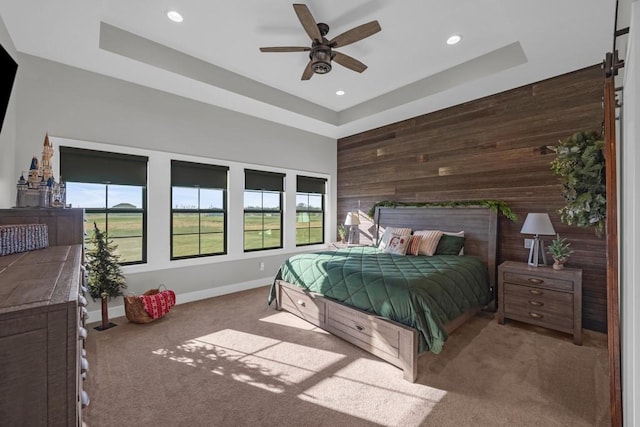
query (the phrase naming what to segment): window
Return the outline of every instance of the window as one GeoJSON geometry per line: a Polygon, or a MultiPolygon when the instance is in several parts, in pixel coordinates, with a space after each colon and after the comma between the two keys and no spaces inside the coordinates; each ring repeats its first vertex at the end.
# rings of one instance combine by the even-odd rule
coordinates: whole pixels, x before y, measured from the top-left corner
{"type": "Polygon", "coordinates": [[[171,184],[172,188],[171,197],[172,214],[171,221],[171,259],[176,259],[225,254],[227,249],[226,230],[226,198],[228,167],[171,160],[171,184]]]}
{"type": "Polygon", "coordinates": [[[300,246],[320,243],[324,243],[324,198],[326,183],[326,179],[301,176],[297,176],[296,203],[296,245],[300,246]]]}
{"type": "Polygon", "coordinates": [[[244,251],[248,251],[277,248],[282,248],[282,197],[284,189],[285,174],[245,169],[244,216],[244,251]]]}
{"type": "Polygon", "coordinates": [[[94,222],[118,246],[117,250],[122,264],[146,263],[146,207],[147,157],[67,147],[60,147],[60,176],[66,183],[66,201],[74,207],[84,208],[86,218],[85,233],[88,244],[92,235],[94,222]]]}

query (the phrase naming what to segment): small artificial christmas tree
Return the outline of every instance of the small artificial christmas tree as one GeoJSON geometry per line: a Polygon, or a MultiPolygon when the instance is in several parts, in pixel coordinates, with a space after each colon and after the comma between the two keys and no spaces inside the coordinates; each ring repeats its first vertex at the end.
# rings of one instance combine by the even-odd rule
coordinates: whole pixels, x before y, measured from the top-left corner
{"type": "Polygon", "coordinates": [[[123,295],[122,289],[126,289],[125,279],[119,262],[120,256],[115,253],[117,246],[113,242],[109,240],[107,235],[99,230],[99,229],[94,221],[94,230],[90,242],[94,247],[87,252],[88,263],[87,266],[89,274],[88,281],[88,287],[90,295],[94,301],[98,298],[101,298],[102,308],[102,322],[101,326],[95,329],[102,330],[107,329],[116,325],[109,322],[108,313],[108,302],[111,298],[123,295]]]}

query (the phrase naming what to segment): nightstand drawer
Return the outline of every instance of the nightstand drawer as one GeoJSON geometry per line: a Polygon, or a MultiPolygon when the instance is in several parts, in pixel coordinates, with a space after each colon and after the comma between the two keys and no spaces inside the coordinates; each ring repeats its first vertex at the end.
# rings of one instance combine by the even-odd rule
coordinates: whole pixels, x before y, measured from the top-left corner
{"type": "Polygon", "coordinates": [[[509,293],[505,293],[504,299],[505,307],[510,307],[514,310],[524,313],[532,310],[540,313],[555,314],[572,319],[574,311],[573,304],[573,296],[569,294],[552,295],[534,296],[518,293],[513,294],[509,293]]]}
{"type": "Polygon", "coordinates": [[[538,275],[529,274],[522,272],[513,272],[505,271],[503,278],[504,282],[509,282],[518,284],[549,288],[559,289],[560,290],[573,291],[573,281],[566,280],[538,275]]]}
{"type": "Polygon", "coordinates": [[[533,299],[548,303],[554,302],[560,305],[566,306],[567,305],[571,306],[573,302],[573,293],[561,292],[542,288],[538,288],[529,286],[517,285],[510,283],[504,283],[505,300],[510,295],[533,299]]]}
{"type": "Polygon", "coordinates": [[[574,327],[572,313],[567,314],[555,313],[533,307],[528,307],[521,304],[517,301],[515,303],[511,303],[511,301],[504,301],[504,311],[505,315],[512,319],[518,320],[553,329],[569,331],[574,327]]]}

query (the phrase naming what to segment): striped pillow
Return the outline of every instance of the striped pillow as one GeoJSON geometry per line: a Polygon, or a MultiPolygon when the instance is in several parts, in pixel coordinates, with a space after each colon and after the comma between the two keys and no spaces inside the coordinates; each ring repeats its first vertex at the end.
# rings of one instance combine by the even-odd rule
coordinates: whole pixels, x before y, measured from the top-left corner
{"type": "Polygon", "coordinates": [[[443,232],[438,230],[421,230],[414,232],[414,235],[422,236],[418,252],[420,255],[433,256],[435,252],[443,232]]]}
{"type": "Polygon", "coordinates": [[[419,235],[412,235],[409,244],[407,251],[407,255],[419,256],[419,250],[421,242],[423,236],[419,235]]]}

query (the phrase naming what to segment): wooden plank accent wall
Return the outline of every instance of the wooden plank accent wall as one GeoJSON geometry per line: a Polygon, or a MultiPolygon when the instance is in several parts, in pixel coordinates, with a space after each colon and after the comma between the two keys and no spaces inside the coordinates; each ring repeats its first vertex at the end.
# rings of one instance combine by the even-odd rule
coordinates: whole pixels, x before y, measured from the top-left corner
{"type": "Polygon", "coordinates": [[[524,237],[519,231],[528,212],[548,212],[556,231],[570,242],[575,251],[567,266],[583,269],[583,324],[585,328],[607,332],[606,267],[606,240],[596,236],[593,230],[567,226],[561,223],[557,211],[563,204],[559,179],[549,168],[555,154],[546,148],[580,130],[601,130],[603,121],[603,75],[600,64],[581,70],[344,138],[338,140],[337,207],[338,219],[345,218],[348,211],[359,211],[362,223],[360,227],[360,242],[372,237],[372,220],[365,215],[375,202],[385,200],[412,202],[493,199],[505,201],[519,217],[516,223],[499,216],[498,263],[508,260],[527,262],[528,250],[524,248],[524,237]]]}

